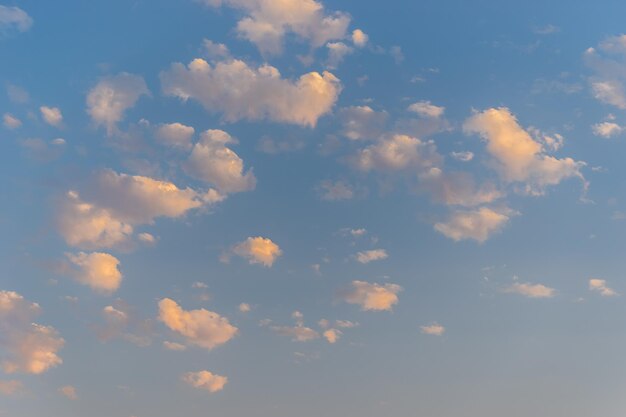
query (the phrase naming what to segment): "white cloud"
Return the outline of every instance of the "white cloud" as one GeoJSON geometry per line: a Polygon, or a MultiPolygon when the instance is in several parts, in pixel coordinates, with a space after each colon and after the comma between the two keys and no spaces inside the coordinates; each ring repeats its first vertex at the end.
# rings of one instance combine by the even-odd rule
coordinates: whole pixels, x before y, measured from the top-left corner
{"type": "Polygon", "coordinates": [[[389,136],[385,136],[381,138],[374,144],[360,150],[352,159],[352,164],[358,169],[366,172],[374,170],[385,171],[413,171],[415,172],[424,171],[441,163],[441,157],[437,152],[434,144],[431,140],[425,142],[413,137],[405,135],[396,134],[389,136]]]}
{"type": "Polygon", "coordinates": [[[207,130],[201,134],[199,142],[194,145],[192,152],[185,166],[186,171],[192,176],[213,185],[223,193],[233,193],[253,190],[256,186],[256,178],[251,169],[244,173],[244,164],[242,159],[226,145],[237,142],[229,134],[221,130],[207,130]]]}
{"type": "Polygon", "coordinates": [[[608,37],[599,44],[597,48],[588,48],[583,55],[587,65],[596,73],[592,76],[588,78],[591,87],[592,93],[597,100],[621,109],[626,109],[626,91],[624,85],[626,81],[626,35],[608,37]]]}
{"type": "Polygon", "coordinates": [[[512,183],[517,182],[525,184],[525,192],[532,194],[543,194],[547,186],[556,185],[566,178],[577,177],[584,181],[583,174],[579,171],[586,163],[567,158],[559,159],[546,154],[542,144],[534,140],[529,133],[520,126],[515,116],[506,108],[493,108],[474,114],[464,124],[464,131],[469,134],[473,133],[478,134],[487,142],[487,151],[491,156],[493,166],[504,180],[512,183]]]}
{"type": "Polygon", "coordinates": [[[120,73],[119,75],[104,78],[97,83],[89,92],[86,100],[87,104],[87,112],[95,123],[96,125],[105,127],[109,136],[117,131],[117,123],[123,120],[125,112],[134,106],[141,96],[150,94],[145,82],[142,77],[127,73],[120,73]]]}
{"type": "Polygon", "coordinates": [[[7,113],[6,112],[3,116],[3,124],[6,128],[11,129],[16,129],[22,126],[22,121],[17,118],[11,114],[7,113]]]}
{"type": "Polygon", "coordinates": [[[589,280],[589,290],[598,292],[601,296],[607,297],[618,296],[619,294],[614,290],[607,286],[606,280],[594,278],[589,280]]]}
{"type": "Polygon", "coordinates": [[[64,341],[53,327],[41,325],[33,322],[34,318],[40,314],[41,310],[38,304],[29,302],[17,293],[8,291],[0,291],[0,358],[3,371],[10,374],[19,372],[33,374],[40,374],[61,364],[63,360],[56,354],[64,346],[64,341]]]}
{"type": "Polygon", "coordinates": [[[442,336],[445,332],[445,327],[437,323],[431,323],[433,324],[422,326],[420,328],[422,333],[429,335],[438,336],[442,336]]]}
{"type": "Polygon", "coordinates": [[[352,282],[352,288],[342,294],[343,300],[348,303],[360,305],[362,310],[371,311],[376,311],[391,310],[393,306],[398,303],[398,293],[403,290],[398,284],[386,284],[382,285],[375,283],[370,283],[356,280],[352,282]]]}
{"type": "Polygon", "coordinates": [[[327,66],[332,69],[337,68],[346,56],[354,52],[353,48],[349,46],[342,42],[330,42],[326,44],[328,51],[328,57],[327,66]]]}
{"type": "Polygon", "coordinates": [[[461,151],[459,152],[452,152],[450,155],[455,159],[462,162],[468,162],[474,159],[474,153],[469,151],[461,151]]]}
{"type": "Polygon", "coordinates": [[[456,241],[470,239],[481,243],[485,241],[495,233],[499,232],[509,221],[512,215],[516,214],[509,209],[494,209],[486,207],[481,207],[474,210],[460,210],[454,211],[446,221],[437,223],[434,226],[435,230],[456,241]]]}
{"type": "Polygon", "coordinates": [[[69,386],[64,386],[60,388],[59,388],[58,392],[65,397],[70,400],[74,401],[78,399],[78,396],[76,388],[68,385],[69,386]]]}
{"type": "Polygon", "coordinates": [[[79,269],[71,271],[75,280],[82,284],[91,287],[94,291],[110,294],[116,291],[120,286],[122,279],[122,275],[118,268],[119,264],[119,260],[110,254],[97,252],[89,253],[80,252],[76,254],[67,254],[69,261],[79,269]]]}
{"type": "Polygon", "coordinates": [[[241,10],[246,16],[237,23],[237,31],[240,36],[255,44],[263,54],[278,54],[282,52],[284,40],[287,35],[292,34],[310,43],[312,47],[319,47],[332,40],[343,39],[346,35],[347,28],[350,22],[350,17],[344,13],[327,13],[322,4],[315,0],[283,0],[279,1],[265,0],[198,0],[210,6],[218,7],[224,5],[241,10]]]}
{"type": "Polygon", "coordinates": [[[203,46],[208,58],[213,59],[221,59],[230,57],[230,52],[227,46],[221,43],[217,43],[207,39],[203,39],[203,46]]]}
{"type": "Polygon", "coordinates": [[[297,80],[284,79],[276,68],[266,64],[254,69],[241,60],[229,60],[218,62],[213,66],[202,59],[195,59],[186,67],[178,62],[159,75],[165,94],[178,97],[184,101],[194,99],[201,103],[208,112],[221,112],[225,121],[232,122],[244,119],[253,120],[267,119],[278,122],[314,127],[321,116],[331,111],[341,91],[340,81],[330,72],[311,72],[303,75],[297,80]]]}
{"type": "Polygon", "coordinates": [[[342,124],[342,134],[349,139],[353,140],[370,139],[379,137],[382,133],[388,117],[388,113],[384,111],[380,112],[376,112],[370,106],[353,106],[339,109],[338,116],[342,124]]]}
{"type": "Polygon", "coordinates": [[[50,125],[57,127],[61,125],[63,121],[63,116],[61,111],[58,107],[53,107],[41,106],[40,109],[41,114],[45,122],[50,125]]]}
{"type": "Polygon", "coordinates": [[[33,26],[33,19],[23,10],[18,7],[13,7],[0,5],[0,35],[16,30],[20,32],[26,32],[33,26]]]}
{"type": "Polygon", "coordinates": [[[229,341],[237,334],[238,329],[229,323],[227,318],[223,317],[216,313],[205,309],[200,309],[187,311],[182,309],[174,300],[166,298],[159,301],[159,320],[165,324],[168,328],[184,337],[188,343],[210,350],[229,341]]]}
{"type": "Polygon", "coordinates": [[[247,259],[250,264],[260,264],[266,267],[271,267],[278,257],[282,256],[282,251],[278,245],[268,238],[260,237],[248,237],[246,240],[235,245],[232,249],[232,253],[245,259],[247,259]]]}
{"type": "Polygon", "coordinates": [[[187,149],[191,148],[191,142],[192,138],[195,133],[195,129],[192,127],[176,122],[177,123],[160,124],[156,130],[156,137],[159,142],[167,146],[178,148],[187,149]]]}
{"type": "Polygon", "coordinates": [[[167,341],[163,341],[163,347],[168,350],[175,351],[184,351],[188,348],[184,345],[179,343],[167,341]]]}
{"type": "Polygon", "coordinates": [[[210,393],[214,393],[222,390],[228,381],[228,377],[221,376],[205,370],[197,372],[190,372],[186,373],[182,376],[182,380],[189,385],[197,389],[208,391],[210,393]]]}
{"type": "Polygon", "coordinates": [[[425,117],[437,118],[442,117],[445,111],[445,107],[438,106],[434,105],[429,101],[420,101],[414,103],[409,106],[407,110],[417,114],[420,116],[425,117]]]}
{"type": "Polygon", "coordinates": [[[363,48],[367,43],[369,39],[368,35],[365,33],[360,29],[354,29],[351,36],[353,44],[359,48],[363,48]]]}
{"type": "Polygon", "coordinates": [[[242,303],[238,306],[238,310],[243,313],[247,313],[251,311],[251,307],[249,304],[245,303],[242,303]]]}
{"type": "Polygon", "coordinates": [[[606,138],[609,138],[616,135],[622,133],[625,129],[621,126],[613,122],[602,122],[593,125],[592,128],[594,135],[599,136],[606,138]]]}
{"type": "Polygon", "coordinates": [[[373,261],[388,259],[388,255],[385,249],[375,249],[371,250],[361,251],[356,254],[356,260],[360,263],[365,264],[369,263],[373,261]]]}
{"type": "Polygon", "coordinates": [[[509,293],[513,293],[522,295],[531,298],[553,298],[556,294],[556,290],[552,288],[546,286],[542,284],[520,283],[517,282],[504,289],[504,292],[509,293]]]}

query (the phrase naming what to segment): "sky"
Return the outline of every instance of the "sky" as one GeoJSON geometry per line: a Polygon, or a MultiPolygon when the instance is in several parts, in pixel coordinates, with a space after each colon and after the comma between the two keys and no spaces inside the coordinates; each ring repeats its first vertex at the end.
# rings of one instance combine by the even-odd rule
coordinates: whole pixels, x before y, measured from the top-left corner
{"type": "Polygon", "coordinates": [[[626,409],[626,318],[624,266],[626,207],[626,4],[622,1],[514,1],[198,0],[0,1],[0,416],[14,417],[502,417],[622,417],[626,409]]]}

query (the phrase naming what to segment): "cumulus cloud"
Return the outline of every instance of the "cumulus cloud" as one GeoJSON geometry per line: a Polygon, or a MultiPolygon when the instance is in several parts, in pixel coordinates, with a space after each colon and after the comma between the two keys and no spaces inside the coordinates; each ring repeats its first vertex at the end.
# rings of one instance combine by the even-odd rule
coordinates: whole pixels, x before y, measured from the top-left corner
{"type": "Polygon", "coordinates": [[[72,271],[73,278],[81,284],[89,286],[95,291],[110,294],[116,291],[120,286],[122,279],[122,275],[118,268],[119,264],[119,260],[110,254],[97,252],[91,253],[80,252],[76,254],[67,254],[69,261],[78,268],[72,271]]]}
{"type": "Polygon", "coordinates": [[[452,152],[450,155],[455,159],[462,162],[468,162],[474,159],[474,153],[470,151],[461,151],[459,152],[452,152]]]}
{"type": "Polygon", "coordinates": [[[599,136],[606,138],[610,138],[623,132],[625,128],[613,122],[602,122],[593,125],[592,128],[594,135],[599,136]]]}
{"type": "Polygon", "coordinates": [[[268,238],[260,237],[248,237],[246,240],[235,245],[232,249],[232,253],[245,259],[247,259],[250,264],[260,264],[266,267],[271,267],[278,257],[282,256],[282,251],[278,245],[268,238]]]}
{"type": "Polygon", "coordinates": [[[22,122],[16,117],[9,113],[5,113],[3,116],[3,124],[6,128],[11,129],[16,129],[22,126],[22,122]]]}
{"type": "Polygon", "coordinates": [[[354,45],[359,48],[363,48],[367,43],[369,39],[369,36],[364,32],[360,29],[355,29],[352,33],[351,38],[354,45]]]}
{"type": "Polygon", "coordinates": [[[64,346],[64,341],[53,327],[41,325],[33,322],[36,316],[40,315],[41,309],[38,304],[27,301],[23,296],[11,291],[0,291],[0,358],[3,371],[10,374],[18,373],[40,374],[62,363],[62,359],[58,356],[58,351],[64,346]]]}
{"type": "Polygon", "coordinates": [[[359,151],[352,159],[353,166],[362,171],[366,172],[375,170],[391,172],[394,171],[411,171],[416,172],[425,171],[440,164],[441,162],[441,156],[437,153],[435,145],[432,141],[424,141],[407,135],[395,134],[382,137],[375,143],[359,151]]]}
{"type": "Polygon", "coordinates": [[[337,68],[346,56],[350,54],[355,50],[351,47],[342,42],[330,42],[326,44],[328,52],[328,57],[327,66],[332,69],[337,68]]]}
{"type": "Polygon", "coordinates": [[[173,300],[166,298],[159,301],[159,320],[165,324],[169,329],[184,337],[188,343],[210,350],[229,341],[237,334],[238,330],[235,326],[231,325],[228,319],[214,312],[203,309],[192,310],[188,311],[184,310],[173,300]]]}
{"type": "Polygon", "coordinates": [[[626,35],[621,35],[608,37],[604,40],[595,48],[588,48],[584,54],[584,58],[587,65],[594,71],[594,75],[589,77],[589,81],[592,93],[597,100],[621,109],[626,109],[626,92],[624,84],[626,81],[626,35]]]}
{"type": "Polygon", "coordinates": [[[280,335],[290,337],[292,341],[297,342],[307,342],[316,339],[320,337],[319,333],[312,329],[308,327],[301,325],[294,326],[271,326],[271,330],[280,335]]]}
{"type": "Polygon", "coordinates": [[[438,336],[442,336],[445,332],[445,327],[437,323],[431,323],[433,324],[421,326],[420,328],[422,333],[429,335],[438,336]]]}
{"type": "Polygon", "coordinates": [[[89,92],[86,99],[87,107],[87,112],[97,126],[104,126],[110,136],[117,131],[117,123],[123,120],[125,112],[134,106],[141,96],[150,94],[145,82],[142,77],[127,73],[121,73],[117,75],[101,79],[89,92]]]}
{"type": "Polygon", "coordinates": [[[208,391],[210,393],[214,393],[222,390],[228,381],[228,377],[221,376],[205,370],[197,372],[190,372],[186,373],[182,376],[182,380],[189,385],[197,389],[208,391]]]}
{"type": "Polygon", "coordinates": [[[316,188],[320,198],[327,201],[334,201],[349,200],[353,198],[357,195],[357,192],[352,185],[342,180],[336,181],[325,180],[325,181],[320,182],[316,188]]]}
{"type": "Polygon", "coordinates": [[[207,5],[217,7],[224,5],[241,11],[246,15],[237,23],[237,31],[240,36],[255,44],[263,54],[278,54],[282,52],[284,40],[287,35],[292,34],[310,43],[312,47],[319,47],[330,41],[344,38],[351,18],[346,14],[338,12],[332,13],[326,12],[322,4],[315,0],[283,0],[278,2],[270,0],[198,0],[207,5]]]}
{"type": "Polygon", "coordinates": [[[375,249],[373,250],[368,250],[359,252],[355,255],[356,259],[359,263],[366,264],[374,261],[387,259],[388,255],[385,249],[375,249]]]}
{"type": "Polygon", "coordinates": [[[445,222],[439,222],[434,225],[435,230],[456,241],[470,239],[481,243],[485,241],[494,234],[500,231],[516,213],[507,208],[494,209],[486,207],[481,207],[473,210],[457,210],[453,212],[445,222]]]}
{"type": "Polygon", "coordinates": [[[221,59],[230,57],[230,52],[227,46],[221,43],[217,43],[207,39],[203,39],[203,46],[207,56],[210,59],[221,59]]]}
{"type": "Polygon", "coordinates": [[[210,113],[222,112],[224,121],[233,122],[244,119],[253,120],[267,119],[273,121],[313,127],[321,116],[331,111],[341,91],[340,81],[330,72],[310,72],[293,81],[283,78],[276,68],[266,64],[255,68],[240,60],[229,60],[217,62],[213,66],[204,60],[195,58],[187,67],[179,63],[174,64],[160,75],[163,90],[165,94],[177,97],[184,101],[191,99],[197,100],[210,113]]]}
{"type": "Polygon", "coordinates": [[[68,385],[69,386],[64,386],[60,388],[59,387],[58,393],[70,400],[74,401],[78,399],[78,396],[76,388],[68,385]]]}
{"type": "Polygon", "coordinates": [[[510,286],[504,289],[504,292],[509,293],[513,293],[525,296],[531,298],[553,298],[556,294],[556,290],[552,288],[546,286],[542,284],[522,283],[515,282],[510,286]]]}
{"type": "Polygon", "coordinates": [[[342,134],[346,137],[351,140],[371,139],[379,137],[382,133],[388,117],[388,113],[384,111],[377,112],[368,106],[353,106],[340,109],[338,115],[342,125],[342,134]]]}
{"type": "Polygon", "coordinates": [[[356,280],[351,283],[352,289],[345,291],[341,294],[344,301],[350,304],[356,304],[360,306],[362,310],[371,311],[376,311],[391,310],[393,306],[399,302],[398,293],[403,290],[398,284],[387,284],[381,285],[376,283],[372,283],[356,280]]]}
{"type": "Polygon", "coordinates": [[[620,295],[616,291],[607,286],[606,280],[594,278],[589,280],[589,290],[597,292],[601,295],[605,297],[611,297],[620,295]]]}
{"type": "Polygon", "coordinates": [[[323,336],[330,344],[334,344],[338,341],[342,334],[343,333],[339,330],[335,329],[329,329],[323,332],[323,336]]]}
{"type": "Polygon", "coordinates": [[[238,310],[242,313],[247,313],[251,311],[251,306],[247,303],[242,303],[238,306],[238,310]]]}
{"type": "Polygon", "coordinates": [[[244,162],[236,153],[225,145],[230,144],[236,144],[236,140],[227,133],[221,130],[207,130],[201,134],[199,142],[194,145],[192,152],[185,166],[186,170],[191,176],[213,185],[220,191],[226,193],[232,193],[248,191],[256,188],[256,178],[251,169],[244,173],[244,162]]]}
{"type": "Polygon", "coordinates": [[[41,114],[45,122],[50,125],[57,127],[61,125],[63,121],[63,117],[62,113],[60,109],[56,107],[41,106],[40,109],[41,114]]]}
{"type": "Polygon", "coordinates": [[[188,348],[184,345],[176,342],[164,341],[163,343],[163,347],[168,350],[175,351],[184,351],[188,348]]]}
{"type": "Polygon", "coordinates": [[[415,113],[421,116],[426,117],[437,118],[442,117],[445,111],[445,107],[433,105],[430,101],[420,101],[414,103],[409,106],[407,110],[411,112],[415,113]]]}
{"type": "Polygon", "coordinates": [[[525,185],[524,191],[530,194],[542,194],[547,186],[556,185],[566,178],[577,177],[584,181],[583,174],[579,171],[586,164],[568,157],[560,159],[546,154],[544,146],[533,138],[528,131],[524,130],[519,124],[515,116],[506,108],[492,108],[473,115],[465,122],[463,128],[466,133],[479,135],[487,142],[487,151],[492,158],[493,166],[504,180],[511,183],[521,183],[525,185]]]}
{"type": "Polygon", "coordinates": [[[420,187],[428,192],[433,200],[438,203],[453,206],[472,207],[493,202],[504,196],[502,192],[498,190],[494,183],[488,182],[478,186],[472,174],[464,172],[445,172],[438,168],[431,168],[429,171],[419,176],[420,182],[420,187]]]}
{"type": "Polygon", "coordinates": [[[23,10],[18,7],[4,6],[0,4],[0,35],[11,33],[13,31],[26,32],[33,26],[33,19],[23,10]]]}
{"type": "Polygon", "coordinates": [[[157,128],[155,132],[157,140],[164,145],[176,148],[188,149],[191,148],[191,142],[196,130],[192,127],[176,122],[177,123],[160,124],[157,128]]]}

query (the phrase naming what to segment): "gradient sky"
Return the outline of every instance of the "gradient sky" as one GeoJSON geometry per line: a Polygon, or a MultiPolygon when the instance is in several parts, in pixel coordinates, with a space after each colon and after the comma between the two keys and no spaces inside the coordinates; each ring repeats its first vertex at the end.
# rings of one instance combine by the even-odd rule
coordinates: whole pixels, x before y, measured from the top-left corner
{"type": "Polygon", "coordinates": [[[622,417],[626,411],[626,319],[624,265],[626,206],[626,4],[622,1],[502,1],[210,0],[4,1],[0,11],[0,416],[15,417],[529,417],[622,417]]]}

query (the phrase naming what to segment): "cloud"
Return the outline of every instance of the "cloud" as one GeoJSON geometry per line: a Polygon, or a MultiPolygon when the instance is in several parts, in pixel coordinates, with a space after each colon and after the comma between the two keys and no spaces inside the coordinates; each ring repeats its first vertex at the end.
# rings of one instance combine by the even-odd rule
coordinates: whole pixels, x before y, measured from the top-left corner
{"type": "Polygon", "coordinates": [[[111,135],[117,131],[117,123],[123,120],[125,112],[134,106],[141,96],[150,94],[145,82],[142,77],[127,73],[121,73],[117,75],[101,79],[89,92],[86,100],[87,104],[87,112],[97,126],[103,126],[107,129],[107,134],[111,135]]]}
{"type": "Polygon", "coordinates": [[[549,155],[545,154],[544,146],[533,138],[529,133],[520,126],[515,116],[506,108],[492,108],[472,115],[464,124],[463,129],[468,134],[478,134],[487,142],[487,151],[492,158],[492,164],[504,181],[512,183],[519,182],[525,185],[525,192],[532,194],[543,194],[547,186],[556,185],[566,178],[576,177],[585,180],[580,170],[586,163],[567,158],[559,159],[549,155]]]}
{"type": "Polygon", "coordinates": [[[305,126],[314,127],[321,116],[331,111],[341,91],[340,81],[330,72],[311,72],[303,75],[295,81],[284,79],[276,68],[266,64],[254,69],[241,60],[229,60],[217,62],[213,66],[202,59],[195,59],[187,67],[179,63],[173,64],[170,69],[161,73],[160,77],[164,94],[177,97],[184,101],[195,99],[210,113],[222,112],[224,121],[233,122],[244,119],[253,120],[268,120],[305,126]]]}
{"type": "Polygon", "coordinates": [[[246,240],[235,245],[232,249],[232,253],[245,259],[247,259],[250,264],[261,264],[266,267],[271,267],[278,257],[282,256],[282,251],[278,245],[268,238],[260,237],[248,237],[246,240]]]}
{"type": "Polygon", "coordinates": [[[59,388],[58,392],[65,397],[70,400],[74,401],[78,399],[78,396],[76,388],[68,385],[69,386],[64,386],[60,388],[59,388]]]}
{"type": "Polygon", "coordinates": [[[439,168],[431,168],[428,172],[419,176],[421,188],[429,192],[433,201],[450,206],[455,206],[472,207],[493,202],[503,197],[505,194],[498,190],[494,183],[487,182],[478,187],[472,174],[464,172],[453,172],[445,173],[439,168]]]}
{"type": "Polygon", "coordinates": [[[411,112],[415,113],[423,117],[437,118],[442,117],[445,111],[445,107],[438,106],[434,105],[429,101],[420,101],[414,103],[409,106],[407,110],[411,112]]]}
{"type": "Polygon", "coordinates": [[[41,106],[40,111],[43,118],[46,123],[52,126],[59,127],[63,121],[63,117],[60,109],[56,107],[41,106]]]}
{"type": "Polygon", "coordinates": [[[437,323],[431,323],[433,324],[422,326],[420,328],[422,333],[429,335],[438,336],[442,336],[445,332],[445,327],[437,323]]]}
{"type": "Polygon", "coordinates": [[[340,180],[336,181],[325,180],[319,183],[316,189],[320,198],[327,201],[336,201],[349,200],[353,198],[357,195],[357,191],[348,183],[340,180]]]}
{"type": "Polygon", "coordinates": [[[228,377],[221,376],[205,370],[197,372],[190,372],[186,373],[182,376],[182,380],[189,385],[197,389],[205,390],[210,393],[214,393],[222,390],[228,381],[228,377]]]}
{"type": "Polygon", "coordinates": [[[280,335],[290,337],[292,341],[297,342],[306,342],[317,339],[320,337],[319,333],[312,329],[308,327],[301,325],[291,326],[271,326],[271,330],[280,335]]]}
{"type": "Polygon", "coordinates": [[[176,122],[177,123],[160,124],[156,130],[156,137],[158,141],[164,145],[176,148],[187,149],[191,148],[191,140],[195,133],[195,129],[192,127],[176,122]]]}
{"type": "Polygon", "coordinates": [[[81,284],[89,286],[95,291],[110,294],[116,291],[120,286],[122,279],[122,275],[118,268],[119,264],[119,260],[110,254],[97,252],[91,253],[80,252],[76,254],[67,254],[69,261],[79,269],[72,271],[73,278],[81,284]]]}
{"type": "Polygon", "coordinates": [[[469,151],[462,151],[460,152],[452,152],[450,155],[455,159],[462,162],[468,162],[474,159],[474,153],[469,151]]]}
{"type": "Polygon", "coordinates": [[[326,44],[328,51],[328,57],[327,66],[332,69],[337,68],[346,56],[353,53],[354,49],[342,42],[330,42],[326,44]]]}
{"type": "Polygon", "coordinates": [[[283,0],[278,2],[270,0],[198,0],[207,5],[217,7],[225,5],[242,11],[245,15],[237,24],[237,31],[240,36],[255,44],[263,54],[280,54],[283,50],[284,39],[287,35],[292,34],[301,39],[309,42],[312,47],[319,47],[332,40],[343,39],[346,35],[347,28],[350,22],[350,17],[344,13],[327,13],[322,4],[314,0],[283,0]]]}
{"type": "Polygon", "coordinates": [[[188,343],[210,350],[229,341],[237,334],[238,329],[229,323],[227,318],[223,317],[216,313],[203,309],[185,311],[173,300],[166,298],[159,301],[159,320],[165,324],[168,328],[184,337],[188,343]]]}
{"type": "Polygon", "coordinates": [[[342,334],[342,332],[336,329],[329,329],[323,332],[323,336],[330,344],[334,344],[338,341],[342,334]]]}
{"type": "Polygon", "coordinates": [[[398,284],[388,284],[380,285],[376,283],[370,283],[356,280],[352,282],[352,288],[348,291],[346,291],[341,294],[344,301],[350,304],[355,304],[360,305],[362,310],[369,311],[376,311],[391,310],[393,306],[398,303],[398,293],[403,290],[398,284]]]}
{"type": "Polygon", "coordinates": [[[506,208],[494,209],[486,207],[482,207],[472,210],[458,210],[454,211],[445,222],[439,222],[434,225],[435,230],[456,241],[470,239],[481,243],[485,241],[503,228],[516,213],[506,208]]]}
{"type": "Polygon", "coordinates": [[[3,124],[6,128],[11,129],[16,129],[22,126],[22,121],[17,118],[11,114],[7,113],[6,112],[3,116],[3,124]]]}
{"type": "Polygon", "coordinates": [[[207,39],[203,39],[203,45],[204,49],[208,58],[213,59],[221,59],[230,57],[230,52],[227,46],[221,43],[217,43],[207,39]]]}
{"type": "Polygon", "coordinates": [[[33,19],[23,10],[18,7],[13,7],[0,5],[0,35],[10,33],[13,31],[26,32],[33,26],[33,19]]]}
{"type": "Polygon", "coordinates": [[[114,303],[103,308],[101,312],[105,324],[96,328],[99,340],[104,342],[115,339],[121,338],[137,346],[142,347],[150,346],[152,342],[153,330],[153,321],[149,319],[141,319],[137,312],[130,306],[121,299],[117,299],[114,303]]]}
{"type": "Polygon", "coordinates": [[[186,171],[193,177],[213,185],[220,191],[224,193],[233,193],[253,190],[256,186],[256,178],[251,169],[244,173],[244,164],[242,159],[226,145],[237,143],[229,134],[221,130],[207,130],[201,134],[199,142],[194,145],[192,152],[185,166],[186,171]]]}
{"type": "Polygon", "coordinates": [[[301,150],[306,146],[305,141],[293,138],[283,139],[275,139],[268,136],[263,136],[258,140],[257,150],[267,154],[274,155],[281,153],[293,152],[301,150]]]}
{"type": "Polygon", "coordinates": [[[588,78],[592,93],[597,100],[621,109],[626,109],[626,91],[624,85],[626,81],[626,35],[621,35],[608,37],[604,40],[595,48],[588,48],[584,54],[584,59],[587,65],[594,71],[594,75],[588,78]]]}
{"type": "Polygon", "coordinates": [[[251,307],[249,304],[245,303],[242,303],[238,306],[238,310],[242,313],[247,313],[251,311],[251,307]]]}
{"type": "Polygon", "coordinates": [[[351,38],[354,45],[359,48],[363,48],[368,42],[369,38],[367,34],[365,33],[360,29],[355,29],[352,33],[351,38]]]}
{"type": "Polygon", "coordinates": [[[592,128],[594,135],[599,136],[606,138],[610,138],[611,137],[619,134],[623,132],[625,128],[613,122],[602,122],[593,125],[592,128]]]}
{"type": "Polygon", "coordinates": [[[385,249],[375,249],[373,250],[361,251],[356,254],[356,259],[359,263],[366,264],[374,261],[387,259],[388,255],[385,249]]]}
{"type": "Polygon", "coordinates": [[[0,395],[9,396],[15,395],[23,391],[24,387],[22,381],[12,380],[0,380],[0,395]]]}
{"type": "Polygon", "coordinates": [[[61,364],[63,360],[56,354],[64,346],[64,341],[53,327],[41,325],[33,322],[34,318],[40,314],[41,310],[38,304],[29,302],[17,293],[8,291],[0,291],[0,353],[1,365],[4,372],[9,374],[16,373],[40,374],[61,364]]]}
{"type": "Polygon", "coordinates": [[[342,134],[346,137],[351,140],[371,139],[379,137],[382,133],[388,117],[388,113],[384,111],[380,112],[376,112],[370,106],[353,106],[339,109],[338,116],[342,124],[342,134]]]}
{"type": "Polygon", "coordinates": [[[441,156],[437,153],[435,145],[432,141],[425,141],[407,135],[395,134],[382,137],[374,144],[362,149],[352,158],[351,162],[356,169],[366,172],[375,170],[391,172],[394,171],[412,171],[417,172],[424,171],[441,163],[441,156]]]}
{"type": "Polygon", "coordinates": [[[556,290],[552,288],[546,286],[542,284],[520,283],[517,282],[504,289],[504,293],[513,293],[525,296],[531,298],[553,298],[556,294],[556,290]]]}
{"type": "Polygon", "coordinates": [[[589,280],[589,290],[597,292],[601,295],[605,297],[611,297],[620,295],[616,291],[607,286],[606,280],[593,278],[589,280]]]}
{"type": "Polygon", "coordinates": [[[163,341],[163,347],[168,350],[175,351],[184,351],[188,348],[184,345],[179,343],[167,341],[163,341]]]}

